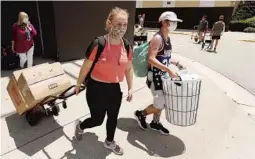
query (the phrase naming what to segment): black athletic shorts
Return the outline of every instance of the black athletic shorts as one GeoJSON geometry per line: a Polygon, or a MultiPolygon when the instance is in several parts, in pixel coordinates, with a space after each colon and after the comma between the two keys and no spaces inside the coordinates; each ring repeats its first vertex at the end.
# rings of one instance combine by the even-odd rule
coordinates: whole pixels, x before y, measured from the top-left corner
{"type": "Polygon", "coordinates": [[[212,39],[216,39],[219,40],[220,38],[220,36],[212,36],[212,39]]]}

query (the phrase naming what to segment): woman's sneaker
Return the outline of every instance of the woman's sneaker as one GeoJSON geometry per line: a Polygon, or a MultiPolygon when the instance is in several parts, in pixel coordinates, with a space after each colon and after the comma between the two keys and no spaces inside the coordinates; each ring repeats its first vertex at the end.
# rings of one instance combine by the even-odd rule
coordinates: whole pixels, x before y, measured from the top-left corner
{"type": "Polygon", "coordinates": [[[134,115],[136,120],[137,120],[137,122],[140,128],[144,130],[147,129],[146,117],[142,114],[142,111],[137,111],[139,110],[135,111],[134,115]]]}
{"type": "Polygon", "coordinates": [[[160,122],[153,122],[153,120],[150,124],[150,128],[153,130],[158,131],[162,134],[165,135],[169,135],[169,130],[164,127],[160,122]]]}
{"type": "Polygon", "coordinates": [[[83,136],[83,131],[80,127],[81,121],[76,121],[75,124],[76,122],[75,126],[76,124],[75,129],[75,138],[78,140],[82,140],[83,136]]]}
{"type": "Polygon", "coordinates": [[[123,155],[124,153],[122,148],[117,144],[116,143],[115,141],[110,142],[106,140],[105,139],[104,146],[104,147],[111,150],[117,155],[123,155]]]}

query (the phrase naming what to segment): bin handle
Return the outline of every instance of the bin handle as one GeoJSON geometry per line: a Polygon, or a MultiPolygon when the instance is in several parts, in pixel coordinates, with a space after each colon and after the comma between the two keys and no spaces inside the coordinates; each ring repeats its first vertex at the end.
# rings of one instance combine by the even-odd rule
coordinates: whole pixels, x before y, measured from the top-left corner
{"type": "Polygon", "coordinates": [[[183,79],[179,76],[176,77],[178,78],[173,79],[171,78],[172,81],[176,81],[173,83],[178,86],[181,86],[183,84],[179,82],[183,81],[181,80],[183,79]]]}

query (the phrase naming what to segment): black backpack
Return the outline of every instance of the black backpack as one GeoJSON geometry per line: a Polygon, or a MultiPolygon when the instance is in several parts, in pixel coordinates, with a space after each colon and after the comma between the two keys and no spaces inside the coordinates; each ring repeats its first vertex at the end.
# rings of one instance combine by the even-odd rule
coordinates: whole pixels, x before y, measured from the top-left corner
{"type": "MultiPolygon", "coordinates": [[[[98,48],[95,58],[95,60],[94,60],[90,70],[87,75],[85,79],[84,84],[87,83],[91,76],[91,71],[92,73],[93,69],[105,47],[105,45],[106,41],[104,36],[101,36],[97,37],[92,40],[87,48],[85,55],[88,58],[90,54],[97,45],[98,47],[98,48]]],[[[127,39],[123,38],[124,45],[127,52],[127,57],[129,54],[129,50],[131,46],[130,45],[127,39]]]]}
{"type": "Polygon", "coordinates": [[[4,70],[14,70],[18,68],[19,68],[20,61],[19,56],[15,53],[12,52],[11,47],[12,46],[7,46],[9,47],[1,47],[1,69],[4,70]]]}

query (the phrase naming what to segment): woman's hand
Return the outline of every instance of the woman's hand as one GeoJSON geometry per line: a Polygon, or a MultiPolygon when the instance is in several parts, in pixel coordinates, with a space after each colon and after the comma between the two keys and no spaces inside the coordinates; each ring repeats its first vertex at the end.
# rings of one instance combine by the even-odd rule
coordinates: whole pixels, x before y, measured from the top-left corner
{"type": "Polygon", "coordinates": [[[127,99],[125,99],[129,102],[131,102],[133,97],[133,92],[134,91],[130,90],[129,89],[127,99]]]}
{"type": "Polygon", "coordinates": [[[75,94],[78,95],[79,94],[81,85],[79,84],[77,84],[75,88],[75,94]]]}
{"type": "Polygon", "coordinates": [[[173,79],[177,77],[176,73],[174,72],[173,72],[169,67],[167,71],[171,78],[173,78],[173,79]]]}
{"type": "Polygon", "coordinates": [[[11,48],[12,49],[12,53],[15,53],[15,50],[13,45],[11,48]]]}

